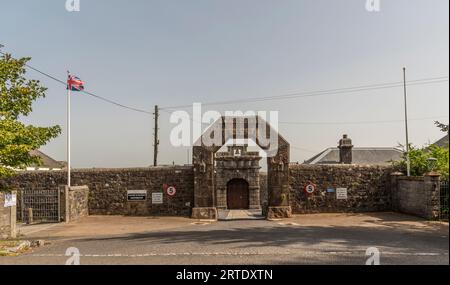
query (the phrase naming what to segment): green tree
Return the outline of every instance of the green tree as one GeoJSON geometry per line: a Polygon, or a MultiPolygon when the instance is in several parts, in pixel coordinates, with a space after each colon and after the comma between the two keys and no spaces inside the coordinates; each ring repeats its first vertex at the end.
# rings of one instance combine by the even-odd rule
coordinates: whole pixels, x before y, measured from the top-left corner
{"type": "MultiPolygon", "coordinates": [[[[422,148],[418,148],[410,144],[410,150],[409,157],[410,155],[411,176],[422,176],[428,172],[435,171],[441,174],[441,176],[444,180],[448,180],[449,176],[449,146],[441,147],[433,144],[422,148]]],[[[400,145],[400,147],[404,150],[402,160],[392,162],[393,166],[398,170],[405,173],[407,168],[407,154],[404,146],[400,145]]],[[[450,126],[436,121],[435,124],[442,132],[448,132],[450,126]]]]}
{"type": "Polygon", "coordinates": [[[449,133],[449,126],[448,124],[444,124],[438,121],[435,121],[435,125],[439,128],[440,128],[442,132],[449,133]]]}
{"type": "Polygon", "coordinates": [[[30,155],[30,151],[37,149],[44,145],[51,139],[56,137],[60,134],[61,130],[60,126],[44,127],[38,127],[31,125],[26,125],[19,121],[21,116],[28,116],[32,111],[32,103],[39,98],[45,97],[46,88],[42,86],[38,80],[30,80],[25,77],[26,70],[25,67],[30,58],[24,58],[16,59],[7,54],[0,57],[0,178],[15,174],[12,168],[23,168],[32,164],[40,164],[40,158],[30,155]]]}
{"type": "MultiPolygon", "coordinates": [[[[435,145],[431,145],[425,148],[418,148],[410,144],[410,154],[411,176],[422,176],[431,171],[435,171],[441,174],[442,178],[447,180],[449,176],[449,149],[441,147],[435,145]]],[[[393,162],[394,167],[398,170],[405,173],[407,168],[407,163],[406,150],[404,152],[402,160],[393,162]]]]}

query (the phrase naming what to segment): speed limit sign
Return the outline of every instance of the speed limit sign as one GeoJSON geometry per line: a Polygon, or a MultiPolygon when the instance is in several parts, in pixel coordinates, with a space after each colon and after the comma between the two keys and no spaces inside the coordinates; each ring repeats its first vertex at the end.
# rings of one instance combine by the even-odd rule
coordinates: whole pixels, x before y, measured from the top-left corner
{"type": "Polygon", "coordinates": [[[310,195],[314,193],[316,190],[316,185],[311,182],[310,183],[306,185],[304,189],[305,193],[310,195]]]}
{"type": "Polygon", "coordinates": [[[167,195],[172,197],[176,195],[176,186],[174,185],[170,185],[166,186],[166,193],[167,195]]]}

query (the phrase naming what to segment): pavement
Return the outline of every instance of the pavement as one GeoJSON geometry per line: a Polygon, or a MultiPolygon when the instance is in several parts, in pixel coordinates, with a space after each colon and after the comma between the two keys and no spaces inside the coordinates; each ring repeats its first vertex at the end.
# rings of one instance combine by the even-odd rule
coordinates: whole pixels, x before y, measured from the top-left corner
{"type": "Polygon", "coordinates": [[[168,264],[187,265],[214,264],[219,265],[288,264],[349,264],[364,265],[370,256],[365,254],[380,254],[379,259],[381,265],[402,264],[440,264],[449,265],[449,232],[448,223],[432,222],[409,216],[396,213],[366,213],[362,214],[325,214],[301,215],[288,219],[274,221],[260,220],[232,220],[217,222],[199,221],[177,217],[141,217],[91,216],[70,224],[55,224],[20,227],[24,239],[45,239],[49,244],[16,257],[0,257],[0,264],[65,264],[74,253],[79,254],[81,264],[168,264]]]}
{"type": "Polygon", "coordinates": [[[219,221],[241,220],[252,220],[265,219],[265,218],[262,213],[262,210],[218,210],[218,217],[219,221]]]}

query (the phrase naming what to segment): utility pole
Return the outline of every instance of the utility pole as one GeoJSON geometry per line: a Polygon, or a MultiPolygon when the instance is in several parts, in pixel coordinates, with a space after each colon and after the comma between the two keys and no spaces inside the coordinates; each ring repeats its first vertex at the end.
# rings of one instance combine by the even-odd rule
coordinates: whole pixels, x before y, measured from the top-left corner
{"type": "Polygon", "coordinates": [[[404,105],[405,111],[404,109],[405,121],[406,143],[407,167],[407,175],[408,177],[411,176],[410,153],[409,139],[408,122],[407,102],[407,97],[406,78],[406,69],[407,68],[403,67],[403,71],[404,91],[404,105]]]}
{"type": "Polygon", "coordinates": [[[158,149],[159,143],[158,132],[159,130],[158,125],[159,113],[159,109],[158,105],[155,105],[154,116],[154,160],[153,165],[156,166],[157,166],[158,149]]]}

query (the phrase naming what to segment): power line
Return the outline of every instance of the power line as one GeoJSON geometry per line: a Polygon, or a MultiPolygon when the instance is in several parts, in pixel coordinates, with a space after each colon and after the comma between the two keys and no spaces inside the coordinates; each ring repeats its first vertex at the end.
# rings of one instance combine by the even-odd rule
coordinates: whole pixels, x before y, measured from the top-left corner
{"type": "MultiPolygon", "coordinates": [[[[340,88],[324,90],[310,91],[306,91],[290,93],[280,95],[263,97],[257,97],[233,100],[220,101],[205,103],[201,106],[226,105],[240,103],[258,102],[276,100],[282,100],[298,98],[311,97],[340,94],[375,90],[386,89],[394,88],[403,86],[403,82],[392,82],[390,83],[383,83],[357,86],[353,87],[340,88]]],[[[407,82],[409,86],[419,85],[434,84],[444,82],[448,82],[449,78],[448,76],[441,76],[439,77],[435,77],[413,80],[407,82]]],[[[192,107],[192,105],[179,105],[177,106],[173,106],[161,108],[160,109],[172,110],[176,109],[180,109],[192,107]]]]}
{"type": "MultiPolygon", "coordinates": [[[[84,90],[85,91],[79,91],[85,94],[103,101],[119,107],[138,112],[143,113],[150,115],[154,115],[153,114],[152,112],[137,108],[128,106],[125,105],[106,98],[84,90]]],[[[25,64],[26,67],[38,73],[55,81],[65,86],[67,86],[67,82],[40,70],[34,67],[27,64],[25,64]]],[[[1,51],[0,52],[1,54],[5,55],[7,54],[1,51]]]]}
{"type": "Polygon", "coordinates": [[[294,146],[290,145],[291,148],[307,152],[312,153],[318,153],[318,151],[311,150],[303,148],[296,146],[294,146]]]}
{"type": "MultiPolygon", "coordinates": [[[[381,120],[377,121],[358,121],[336,122],[296,122],[280,121],[279,124],[292,125],[341,125],[362,124],[370,124],[389,123],[393,123],[404,122],[404,120],[381,120]]],[[[426,117],[409,119],[409,121],[433,120],[444,118],[448,118],[448,114],[447,116],[442,116],[426,117]]]]}
{"type": "MultiPolygon", "coordinates": [[[[358,92],[391,88],[402,87],[404,83],[402,82],[393,82],[389,83],[382,83],[341,88],[303,92],[296,92],[273,96],[248,98],[236,100],[220,101],[201,104],[204,106],[221,105],[225,105],[239,103],[258,102],[276,100],[284,100],[298,98],[311,97],[358,92]]],[[[153,112],[125,105],[98,95],[88,91],[81,91],[82,93],[119,107],[149,115],[154,115],[153,112]]],[[[439,77],[435,77],[413,80],[407,82],[409,86],[418,85],[433,84],[437,83],[448,82],[449,78],[448,76],[441,76],[439,77]]],[[[65,86],[68,84],[65,81],[27,64],[25,64],[26,67],[65,86]]],[[[180,105],[169,107],[159,108],[159,110],[167,112],[171,110],[191,107],[191,105],[180,105]]],[[[5,55],[7,54],[0,50],[1,54],[5,55]]],[[[292,122],[282,122],[289,125],[292,122]]]]}
{"type": "MultiPolygon", "coordinates": [[[[404,120],[398,119],[396,120],[385,120],[363,121],[349,121],[333,122],[329,121],[319,122],[315,122],[285,121],[280,121],[277,123],[284,125],[348,125],[371,124],[395,123],[404,122],[404,120]]],[[[436,120],[450,117],[447,115],[443,115],[439,116],[426,117],[414,118],[408,120],[410,121],[436,120]]],[[[204,122],[195,120],[189,116],[189,120],[194,123],[199,123],[203,125],[209,124],[204,122]]],[[[159,108],[159,111],[165,112],[165,113],[170,115],[172,113],[168,110],[159,108]]]]}

